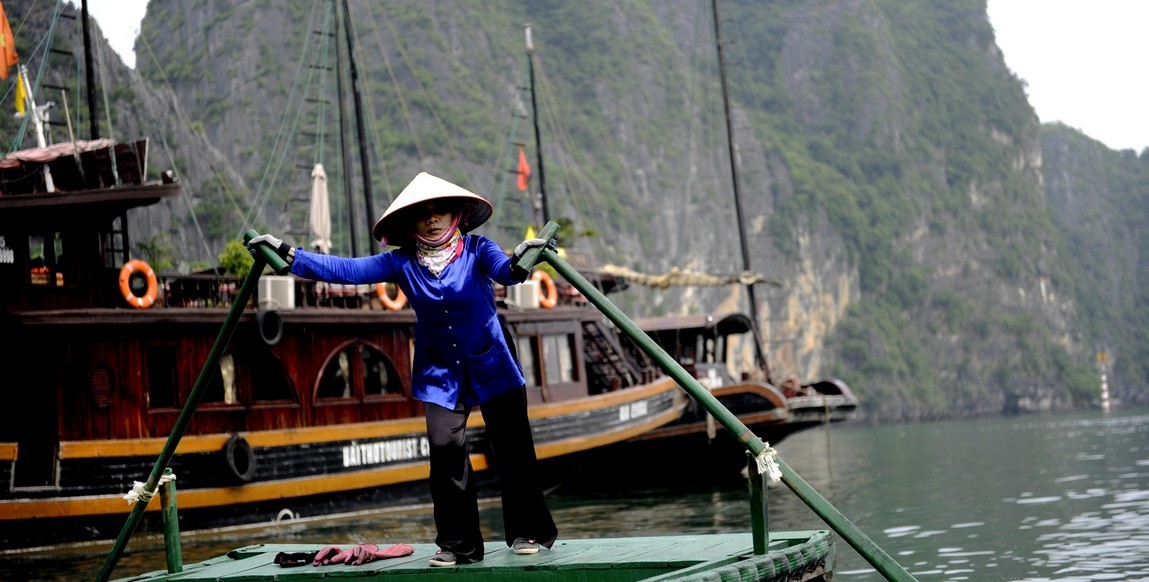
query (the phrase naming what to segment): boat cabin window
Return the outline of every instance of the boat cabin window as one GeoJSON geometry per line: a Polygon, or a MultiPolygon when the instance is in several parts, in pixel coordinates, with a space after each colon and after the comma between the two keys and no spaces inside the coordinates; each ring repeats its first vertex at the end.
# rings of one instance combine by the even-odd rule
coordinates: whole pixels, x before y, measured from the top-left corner
{"type": "Polygon", "coordinates": [[[175,346],[149,346],[147,350],[147,382],[148,406],[149,410],[175,409],[179,407],[178,392],[178,380],[176,350],[175,346]]]}
{"type": "Polygon", "coordinates": [[[218,370],[206,388],[202,401],[204,405],[215,407],[233,407],[248,401],[249,394],[251,403],[267,405],[273,403],[294,405],[297,401],[293,384],[280,360],[267,349],[240,349],[226,353],[221,357],[218,370]]]}
{"type": "Polygon", "coordinates": [[[396,368],[387,355],[375,346],[362,342],[346,343],[334,356],[330,357],[321,374],[316,395],[316,400],[356,400],[359,394],[364,394],[368,397],[406,396],[405,390],[396,368]]]}
{"type": "Polygon", "coordinates": [[[330,358],[322,373],[316,395],[316,399],[349,399],[353,397],[353,389],[351,375],[351,362],[353,355],[352,346],[341,349],[335,357],[330,358]]]}
{"type": "Polygon", "coordinates": [[[568,334],[542,336],[544,368],[548,385],[552,384],[573,382],[577,379],[574,368],[574,352],[575,344],[573,335],[568,334]]]}
{"type": "Polygon", "coordinates": [[[203,404],[214,404],[233,405],[239,402],[237,390],[235,356],[231,353],[221,356],[218,373],[213,376],[206,389],[202,400],[203,404]]]}
{"type": "Polygon", "coordinates": [[[53,232],[49,234],[38,234],[30,235],[28,241],[30,273],[30,284],[40,286],[63,286],[66,280],[70,283],[75,281],[74,268],[67,262],[71,257],[65,256],[63,239],[60,232],[53,232]]]}
{"type": "Polygon", "coordinates": [[[396,369],[388,357],[381,351],[367,344],[359,344],[359,352],[361,360],[364,385],[364,391],[367,396],[406,396],[396,369]]]}
{"type": "Polygon", "coordinates": [[[255,403],[282,402],[286,401],[295,404],[295,389],[281,361],[268,350],[258,350],[251,353],[241,363],[244,374],[243,379],[244,383],[251,387],[252,399],[255,403]]]}
{"type": "Polygon", "coordinates": [[[533,336],[525,336],[515,338],[516,348],[526,386],[540,386],[541,383],[538,371],[538,352],[533,336]]]}
{"type": "Polygon", "coordinates": [[[118,269],[128,260],[127,251],[124,247],[123,217],[119,216],[112,220],[110,229],[104,232],[102,238],[103,250],[106,268],[113,268],[118,269]]]}
{"type": "Polygon", "coordinates": [[[695,364],[695,355],[698,351],[698,348],[693,343],[687,342],[682,345],[678,360],[683,366],[691,366],[695,364]]]}

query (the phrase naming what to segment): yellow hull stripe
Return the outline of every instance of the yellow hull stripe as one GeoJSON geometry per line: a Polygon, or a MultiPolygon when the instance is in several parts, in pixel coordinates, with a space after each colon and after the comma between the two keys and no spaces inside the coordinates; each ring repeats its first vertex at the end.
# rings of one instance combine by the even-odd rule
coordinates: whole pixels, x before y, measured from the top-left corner
{"type": "MultiPolygon", "coordinates": [[[[421,463],[346,473],[251,484],[241,486],[180,491],[176,480],[179,509],[188,509],[225,506],[245,503],[283,499],[287,505],[295,498],[314,495],[369,488],[425,479],[429,477],[429,463],[421,463]]],[[[0,520],[15,520],[37,518],[55,518],[122,514],[126,517],[132,507],[120,496],[110,495],[48,499],[20,499],[0,501],[0,520]]],[[[475,471],[488,469],[485,455],[470,455],[475,471]]],[[[147,511],[157,511],[161,508],[157,495],[148,506],[147,511]]]]}
{"type": "MultiPolygon", "coordinates": [[[[284,499],[286,504],[299,497],[371,488],[427,479],[429,475],[429,463],[421,462],[407,465],[355,471],[346,473],[249,484],[241,486],[178,491],[178,475],[176,483],[179,508],[186,509],[205,508],[284,499]]],[[[128,514],[132,508],[119,495],[98,495],[68,498],[0,500],[0,521],[12,520],[128,514]]],[[[668,423],[679,417],[684,400],[677,398],[673,409],[652,417],[643,423],[618,431],[576,438],[537,446],[536,453],[540,459],[552,458],[626,440],[668,423]]],[[[672,382],[663,387],[635,390],[630,398],[614,399],[619,404],[639,399],[676,387],[672,382]]],[[[485,455],[473,454],[470,459],[474,470],[481,471],[489,468],[485,455]]],[[[261,432],[246,436],[253,446],[268,446],[256,438],[265,434],[261,432]]],[[[552,413],[537,416],[550,416],[558,413],[560,405],[538,407],[552,413]]],[[[148,506],[147,511],[159,511],[158,495],[148,506]]],[[[162,447],[163,441],[157,438],[131,443],[137,446],[158,439],[158,446],[162,447]]],[[[402,434],[411,430],[407,428],[402,431],[389,431],[381,435],[402,434]]],[[[125,448],[117,441],[102,441],[116,444],[122,452],[125,448]]],[[[225,434],[218,447],[206,450],[218,450],[226,439],[225,434]]],[[[354,438],[369,438],[359,431],[354,438]]],[[[281,433],[295,433],[301,431],[275,431],[281,433]]],[[[180,452],[187,452],[181,441],[180,452]]],[[[206,442],[210,437],[195,437],[206,442]]],[[[572,411],[568,408],[562,408],[564,414],[572,411]]]]}
{"type": "MultiPolygon", "coordinates": [[[[419,417],[409,419],[278,430],[243,432],[243,436],[254,449],[351,440],[383,438],[415,433],[422,433],[426,431],[425,418],[419,417]]],[[[60,442],[59,459],[159,456],[167,438],[148,438],[144,439],[115,439],[60,442]]],[[[533,405],[527,410],[530,418],[547,418],[618,405],[638,400],[676,388],[672,380],[665,379],[640,388],[622,390],[603,396],[596,396],[552,404],[533,405]]],[[[222,450],[230,436],[229,434],[183,436],[175,454],[210,453],[222,450]]],[[[467,423],[469,427],[483,426],[481,415],[472,415],[467,423]]],[[[4,460],[4,451],[0,443],[0,460],[4,460]]],[[[12,453],[14,459],[15,449],[14,443],[12,453]]]]}

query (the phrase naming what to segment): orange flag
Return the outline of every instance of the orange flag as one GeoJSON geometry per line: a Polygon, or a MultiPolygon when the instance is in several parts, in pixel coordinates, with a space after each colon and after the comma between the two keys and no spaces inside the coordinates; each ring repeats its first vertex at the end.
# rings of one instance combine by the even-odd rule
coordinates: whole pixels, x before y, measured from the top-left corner
{"type": "Polygon", "coordinates": [[[9,75],[9,68],[18,63],[18,58],[15,47],[15,41],[7,18],[1,3],[0,6],[0,79],[7,79],[9,75]]]}
{"type": "Polygon", "coordinates": [[[521,191],[526,191],[528,187],[530,172],[530,168],[527,162],[524,149],[520,146],[518,165],[518,189],[521,191]]]}

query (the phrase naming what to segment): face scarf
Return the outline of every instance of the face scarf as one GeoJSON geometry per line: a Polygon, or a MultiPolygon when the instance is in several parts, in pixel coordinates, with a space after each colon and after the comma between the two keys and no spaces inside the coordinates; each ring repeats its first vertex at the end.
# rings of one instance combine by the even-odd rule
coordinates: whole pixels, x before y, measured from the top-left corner
{"type": "Polygon", "coordinates": [[[428,268],[436,277],[440,276],[441,272],[460,255],[462,250],[461,237],[461,232],[458,228],[459,218],[459,213],[455,213],[449,225],[440,236],[434,239],[429,239],[413,232],[416,244],[416,256],[420,264],[428,268]]]}

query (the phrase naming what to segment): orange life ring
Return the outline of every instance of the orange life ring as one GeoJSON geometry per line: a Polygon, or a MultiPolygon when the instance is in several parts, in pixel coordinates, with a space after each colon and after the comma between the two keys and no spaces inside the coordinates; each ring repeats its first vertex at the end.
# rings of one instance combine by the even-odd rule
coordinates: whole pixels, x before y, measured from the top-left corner
{"type": "Polygon", "coordinates": [[[132,306],[139,309],[146,309],[152,306],[157,298],[158,290],[157,278],[152,268],[145,261],[138,259],[131,259],[121,267],[119,278],[119,285],[123,298],[132,306]],[[133,292],[131,280],[134,274],[141,274],[146,277],[147,286],[144,296],[138,296],[133,292]]]}
{"type": "Polygon", "coordinates": [[[549,309],[555,307],[558,301],[558,295],[556,286],[549,274],[541,270],[536,270],[532,275],[532,280],[539,282],[544,289],[544,293],[540,294],[539,302],[541,307],[549,309]]]}
{"type": "Polygon", "coordinates": [[[377,283],[376,288],[377,296],[382,304],[387,309],[396,311],[401,309],[407,304],[407,298],[401,289],[396,284],[396,296],[393,300],[389,295],[385,283],[377,283]]]}

